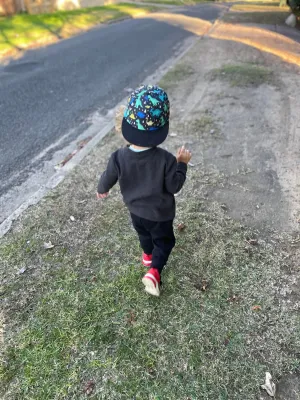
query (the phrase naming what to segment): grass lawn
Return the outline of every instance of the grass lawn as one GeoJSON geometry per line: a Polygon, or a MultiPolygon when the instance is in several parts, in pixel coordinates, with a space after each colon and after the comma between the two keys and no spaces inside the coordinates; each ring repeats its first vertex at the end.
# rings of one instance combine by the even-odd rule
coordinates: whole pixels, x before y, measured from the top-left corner
{"type": "Polygon", "coordinates": [[[141,0],[142,2],[149,3],[165,4],[174,5],[195,5],[195,4],[211,2],[216,1],[214,0],[152,0],[141,0]]]}
{"type": "Polygon", "coordinates": [[[247,23],[270,24],[285,24],[285,20],[291,14],[289,7],[279,7],[279,2],[278,4],[270,3],[266,3],[262,4],[237,4],[232,6],[229,13],[225,14],[223,18],[224,22],[235,23],[247,23]]]}
{"type": "MultiPolygon", "coordinates": [[[[282,269],[286,264],[279,242],[267,243],[254,232],[231,220],[221,205],[205,200],[201,194],[206,186],[221,184],[226,178],[216,172],[206,172],[196,167],[190,170],[184,192],[178,198],[178,214],[175,226],[182,221],[186,227],[183,231],[176,230],[177,245],[163,276],[164,289],[160,298],[154,298],[144,293],[140,279],[145,271],[140,262],[141,251],[116,187],[106,201],[96,202],[94,193],[98,174],[106,164],[97,153],[108,154],[122,143],[110,135],[65,182],[38,205],[29,211],[15,230],[0,241],[1,284],[0,291],[3,305],[1,318],[5,320],[2,336],[4,346],[1,360],[0,377],[3,400],[22,400],[85,399],[89,393],[90,399],[215,400],[256,400],[266,371],[270,371],[276,380],[284,371],[291,371],[299,367],[300,325],[296,314],[278,309],[277,287],[282,277],[282,269]],[[44,243],[53,243],[53,248],[45,249],[44,243]]],[[[200,124],[196,130],[206,129],[206,124],[200,124]]]]}
{"type": "Polygon", "coordinates": [[[58,40],[70,37],[78,33],[89,29],[96,25],[126,17],[132,17],[155,10],[155,8],[150,6],[142,6],[124,3],[69,11],[60,11],[50,14],[31,15],[25,14],[21,14],[10,17],[0,17],[0,55],[8,55],[24,49],[57,41],[58,40]]]}
{"type": "Polygon", "coordinates": [[[264,83],[270,83],[277,84],[273,72],[260,66],[248,64],[243,65],[226,65],[220,68],[211,71],[210,76],[214,79],[218,78],[219,79],[226,80],[233,86],[237,86],[244,87],[248,86],[257,87],[264,83]]]}

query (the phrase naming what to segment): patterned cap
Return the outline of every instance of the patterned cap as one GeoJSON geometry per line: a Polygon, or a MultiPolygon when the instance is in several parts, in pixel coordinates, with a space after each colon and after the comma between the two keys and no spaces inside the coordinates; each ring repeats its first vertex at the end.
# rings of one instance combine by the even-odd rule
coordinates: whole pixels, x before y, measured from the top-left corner
{"type": "Polygon", "coordinates": [[[127,108],[124,114],[124,118],[132,127],[142,131],[153,131],[158,130],[166,125],[169,121],[170,105],[167,94],[164,90],[157,86],[147,85],[149,86],[143,85],[134,91],[129,98],[127,108]]]}

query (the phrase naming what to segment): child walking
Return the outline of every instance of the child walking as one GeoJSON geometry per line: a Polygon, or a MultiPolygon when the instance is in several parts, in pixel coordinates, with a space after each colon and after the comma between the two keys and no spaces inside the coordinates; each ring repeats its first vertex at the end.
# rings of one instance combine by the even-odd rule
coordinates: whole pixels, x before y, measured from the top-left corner
{"type": "Polygon", "coordinates": [[[175,238],[173,228],[173,222],[175,215],[175,201],[174,194],[180,191],[186,179],[187,165],[191,158],[191,153],[182,146],[178,151],[176,157],[167,151],[157,147],[166,139],[169,129],[169,113],[170,105],[166,92],[157,86],[142,86],[134,91],[129,98],[122,122],[122,133],[129,145],[114,152],[110,157],[107,168],[99,180],[97,197],[101,199],[107,197],[109,191],[118,181],[124,201],[130,212],[133,225],[138,234],[143,253],[142,261],[144,266],[150,268],[142,279],[146,292],[156,296],[160,296],[161,273],[175,244],[175,238]]]}

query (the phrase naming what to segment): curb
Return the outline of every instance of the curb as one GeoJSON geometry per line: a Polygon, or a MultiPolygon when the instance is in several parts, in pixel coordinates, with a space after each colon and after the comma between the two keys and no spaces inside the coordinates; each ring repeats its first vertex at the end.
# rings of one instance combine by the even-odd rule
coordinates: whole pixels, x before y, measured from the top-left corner
{"type": "MultiPolygon", "coordinates": [[[[38,191],[25,202],[15,210],[12,214],[1,223],[0,228],[0,238],[4,236],[10,229],[14,220],[15,220],[30,206],[37,204],[49,191],[53,189],[61,183],[67,175],[76,165],[80,163],[85,156],[111,131],[114,125],[112,120],[107,125],[82,148],[66,165],[59,170],[49,179],[45,185],[41,187],[38,191]]],[[[91,135],[94,128],[92,129],[87,129],[86,133],[91,135]]]]}

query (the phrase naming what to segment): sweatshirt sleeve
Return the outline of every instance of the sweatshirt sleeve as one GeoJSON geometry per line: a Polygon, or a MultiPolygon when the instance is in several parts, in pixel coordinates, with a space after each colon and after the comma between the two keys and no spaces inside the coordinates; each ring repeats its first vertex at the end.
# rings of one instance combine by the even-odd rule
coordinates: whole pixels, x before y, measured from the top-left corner
{"type": "Polygon", "coordinates": [[[172,154],[172,158],[168,160],[168,161],[165,172],[165,184],[166,190],[170,193],[175,194],[179,192],[183,186],[184,183],[186,179],[187,165],[187,164],[180,162],[178,164],[176,159],[172,154]]]}
{"type": "Polygon", "coordinates": [[[101,176],[98,185],[98,193],[101,194],[107,193],[116,183],[118,180],[118,171],[116,165],[116,153],[113,153],[110,158],[106,169],[101,176]]]}

